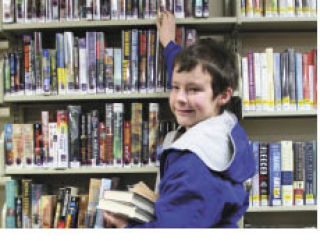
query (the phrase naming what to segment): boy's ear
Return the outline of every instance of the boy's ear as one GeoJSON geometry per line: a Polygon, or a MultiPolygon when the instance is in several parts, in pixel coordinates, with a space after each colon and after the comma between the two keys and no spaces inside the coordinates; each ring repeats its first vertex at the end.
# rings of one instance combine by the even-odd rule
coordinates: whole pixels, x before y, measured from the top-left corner
{"type": "Polygon", "coordinates": [[[227,89],[223,92],[219,94],[218,104],[221,106],[223,106],[227,104],[231,99],[233,91],[231,87],[227,87],[227,89]]]}

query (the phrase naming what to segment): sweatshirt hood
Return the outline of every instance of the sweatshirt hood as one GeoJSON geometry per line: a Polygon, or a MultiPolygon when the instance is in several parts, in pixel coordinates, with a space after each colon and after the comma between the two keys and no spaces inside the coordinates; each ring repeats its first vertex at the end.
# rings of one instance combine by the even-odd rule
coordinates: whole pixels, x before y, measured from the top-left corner
{"type": "Polygon", "coordinates": [[[176,139],[178,131],[169,133],[164,142],[163,147],[164,151],[169,150],[178,150],[183,151],[187,150],[194,153],[205,163],[207,167],[213,171],[222,173],[225,176],[235,182],[242,182],[246,180],[254,174],[254,161],[252,148],[249,144],[248,137],[238,122],[236,116],[228,111],[225,111],[221,114],[207,119],[190,128],[177,139],[176,139]]]}

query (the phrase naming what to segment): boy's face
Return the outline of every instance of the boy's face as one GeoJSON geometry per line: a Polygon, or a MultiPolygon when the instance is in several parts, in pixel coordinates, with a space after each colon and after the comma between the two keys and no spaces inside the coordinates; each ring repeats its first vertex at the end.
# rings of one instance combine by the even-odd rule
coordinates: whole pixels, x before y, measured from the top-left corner
{"type": "Polygon", "coordinates": [[[218,100],[220,98],[213,98],[213,93],[211,83],[211,75],[207,72],[203,72],[201,65],[197,65],[193,70],[189,72],[183,71],[179,73],[177,72],[177,68],[174,68],[172,80],[172,89],[170,95],[170,105],[171,109],[177,120],[178,124],[183,126],[187,129],[198,123],[211,117],[219,114],[220,108],[218,100]]]}

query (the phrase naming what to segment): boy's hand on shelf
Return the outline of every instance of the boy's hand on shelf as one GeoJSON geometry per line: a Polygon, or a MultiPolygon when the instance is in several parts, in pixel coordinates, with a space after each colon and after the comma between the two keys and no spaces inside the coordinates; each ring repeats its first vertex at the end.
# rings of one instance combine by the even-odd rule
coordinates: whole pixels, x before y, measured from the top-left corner
{"type": "Polygon", "coordinates": [[[114,227],[119,228],[123,228],[128,224],[128,220],[122,217],[116,215],[106,211],[104,213],[104,217],[107,229],[108,228],[114,227]]]}
{"type": "Polygon", "coordinates": [[[166,11],[159,13],[156,20],[157,28],[159,32],[159,36],[160,42],[164,48],[165,47],[166,47],[170,41],[175,41],[175,37],[176,27],[174,15],[171,12],[167,11],[166,11]]]}

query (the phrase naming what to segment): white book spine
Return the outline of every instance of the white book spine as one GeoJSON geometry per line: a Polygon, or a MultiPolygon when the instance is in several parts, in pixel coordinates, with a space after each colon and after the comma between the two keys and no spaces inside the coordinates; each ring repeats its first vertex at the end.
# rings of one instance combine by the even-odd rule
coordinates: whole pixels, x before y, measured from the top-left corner
{"type": "Polygon", "coordinates": [[[33,124],[24,124],[22,128],[23,128],[23,133],[22,131],[23,139],[23,158],[22,163],[23,161],[24,165],[23,167],[27,168],[31,168],[33,167],[34,157],[34,137],[33,132],[34,134],[33,128],[33,124]]]}
{"type": "Polygon", "coordinates": [[[261,85],[261,80],[260,71],[261,73],[260,64],[260,53],[253,53],[254,65],[254,75],[255,85],[256,103],[256,111],[261,111],[262,109],[262,102],[261,85]]]}
{"type": "Polygon", "coordinates": [[[49,148],[48,167],[50,168],[57,167],[58,162],[57,158],[58,154],[57,145],[57,123],[53,122],[51,123],[49,123],[49,148]]]}
{"type": "Polygon", "coordinates": [[[13,23],[14,21],[14,1],[12,0],[3,0],[3,9],[2,7],[3,13],[3,23],[13,23]]]}
{"type": "Polygon", "coordinates": [[[87,58],[86,43],[85,39],[80,39],[79,42],[79,73],[80,91],[82,94],[87,93],[88,82],[87,81],[88,77],[87,62],[87,58]]]}
{"type": "Polygon", "coordinates": [[[111,19],[114,20],[119,19],[119,13],[118,4],[118,0],[111,0],[111,19]]]}
{"type": "Polygon", "coordinates": [[[86,0],[86,19],[88,20],[92,20],[93,18],[93,0],[86,0]]]}
{"type": "Polygon", "coordinates": [[[175,18],[185,18],[184,5],[184,1],[182,0],[175,0],[174,5],[174,14],[175,18]]]}
{"type": "Polygon", "coordinates": [[[67,93],[70,94],[74,93],[74,88],[75,90],[74,83],[74,54],[73,50],[74,44],[74,36],[73,32],[64,32],[64,55],[65,61],[66,75],[67,89],[67,93]]]}
{"type": "Polygon", "coordinates": [[[295,15],[295,0],[287,0],[287,16],[290,17],[294,17],[295,15]]]}
{"type": "Polygon", "coordinates": [[[69,153],[68,138],[68,118],[67,111],[58,111],[57,114],[57,126],[58,146],[58,159],[57,168],[68,168],[69,162],[69,156],[68,151],[69,153]]]}
{"type": "Polygon", "coordinates": [[[246,10],[246,17],[252,17],[254,16],[253,11],[253,0],[246,0],[246,6],[245,4],[246,8],[245,6],[246,10]]]}
{"type": "Polygon", "coordinates": [[[43,111],[41,112],[41,116],[42,124],[41,122],[42,128],[42,133],[43,151],[43,158],[44,160],[43,165],[44,167],[48,167],[48,161],[49,147],[48,143],[49,131],[49,126],[48,128],[49,122],[49,112],[47,111],[43,111]]]}
{"type": "Polygon", "coordinates": [[[260,71],[261,76],[260,81],[261,79],[261,88],[262,104],[262,108],[264,111],[268,111],[268,107],[267,103],[268,101],[268,97],[267,74],[267,60],[266,53],[260,53],[260,65],[261,73],[260,71]]]}
{"type": "Polygon", "coordinates": [[[100,7],[100,0],[93,0],[93,20],[100,20],[101,16],[100,7]]]}
{"type": "Polygon", "coordinates": [[[267,67],[267,76],[268,98],[268,102],[267,107],[269,111],[273,111],[274,109],[274,89],[273,70],[273,48],[268,48],[266,49],[267,67]]]}
{"type": "Polygon", "coordinates": [[[249,92],[248,67],[248,62],[247,57],[243,57],[241,58],[242,66],[242,88],[243,86],[242,93],[242,101],[243,109],[244,111],[248,111],[250,110],[249,105],[249,92]]]}

